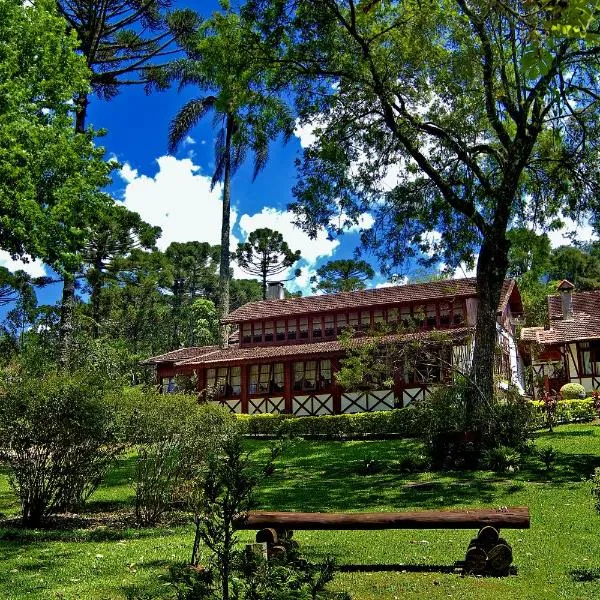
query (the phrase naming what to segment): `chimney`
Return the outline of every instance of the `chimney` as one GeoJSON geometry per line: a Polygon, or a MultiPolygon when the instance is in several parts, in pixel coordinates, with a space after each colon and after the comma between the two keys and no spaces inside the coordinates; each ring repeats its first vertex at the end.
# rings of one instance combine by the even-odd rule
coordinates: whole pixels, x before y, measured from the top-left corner
{"type": "Polygon", "coordinates": [[[565,279],[560,282],[557,288],[561,295],[562,309],[563,320],[569,320],[573,318],[572,297],[572,290],[574,289],[574,285],[570,282],[565,279]]]}
{"type": "Polygon", "coordinates": [[[268,300],[280,300],[285,298],[283,283],[279,282],[268,282],[266,298],[268,300]]]}

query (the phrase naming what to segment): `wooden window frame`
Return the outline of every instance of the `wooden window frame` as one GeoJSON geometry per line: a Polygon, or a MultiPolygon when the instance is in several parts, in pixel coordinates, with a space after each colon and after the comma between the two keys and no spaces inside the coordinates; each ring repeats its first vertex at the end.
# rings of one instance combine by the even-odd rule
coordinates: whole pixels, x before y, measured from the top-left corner
{"type": "Polygon", "coordinates": [[[316,394],[325,393],[331,393],[334,387],[333,368],[333,359],[310,359],[293,361],[291,367],[292,380],[291,385],[293,393],[312,393],[316,394]],[[314,387],[305,387],[304,384],[300,387],[296,387],[296,365],[303,364],[302,373],[302,380],[306,381],[306,374],[307,372],[306,365],[311,362],[315,362],[314,381],[314,387]],[[321,383],[323,367],[322,362],[328,362],[330,378],[327,384],[321,383]]]}
{"type": "Polygon", "coordinates": [[[242,385],[242,379],[241,366],[237,365],[231,365],[227,366],[207,367],[204,372],[207,389],[210,384],[209,371],[214,370],[215,372],[214,384],[216,393],[213,399],[218,401],[234,399],[238,399],[241,397],[242,385]],[[227,370],[224,381],[225,390],[223,393],[218,389],[220,385],[218,381],[222,378],[219,374],[219,369],[225,369],[227,370]],[[235,369],[239,369],[239,374],[237,377],[240,383],[235,385],[238,387],[238,392],[234,393],[234,387],[232,383],[232,371],[235,369]],[[228,388],[232,390],[228,393],[226,393],[230,390],[228,388]]]}
{"type": "Polygon", "coordinates": [[[261,397],[275,395],[283,395],[285,387],[285,364],[280,361],[273,363],[254,363],[247,365],[248,378],[247,379],[247,391],[249,397],[261,397]],[[261,374],[263,373],[265,366],[268,370],[268,376],[266,390],[261,390],[261,374]],[[280,385],[275,383],[275,365],[282,365],[281,372],[282,377],[280,385]],[[250,386],[254,385],[251,381],[251,375],[253,367],[255,367],[257,371],[256,389],[252,390],[250,386]],[[277,384],[280,389],[274,389],[277,384]]]}

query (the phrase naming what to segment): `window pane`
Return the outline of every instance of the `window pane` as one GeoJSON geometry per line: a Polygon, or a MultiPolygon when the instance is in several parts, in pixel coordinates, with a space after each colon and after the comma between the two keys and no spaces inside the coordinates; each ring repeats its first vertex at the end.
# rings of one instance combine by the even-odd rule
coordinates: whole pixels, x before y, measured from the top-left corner
{"type": "Polygon", "coordinates": [[[258,389],[260,393],[267,392],[269,391],[270,373],[270,364],[264,364],[260,366],[258,389]]]}
{"type": "Polygon", "coordinates": [[[284,388],[284,367],[283,363],[275,363],[273,366],[272,392],[282,392],[284,388]]]}
{"type": "Polygon", "coordinates": [[[326,337],[333,337],[335,334],[335,327],[334,316],[332,315],[327,315],[329,316],[325,316],[324,320],[325,334],[326,337]]]}
{"type": "Polygon", "coordinates": [[[294,382],[294,390],[303,390],[304,374],[304,362],[297,362],[293,364],[294,382]]]}
{"type": "Polygon", "coordinates": [[[273,340],[273,335],[274,325],[272,321],[267,321],[266,323],[265,321],[264,334],[264,341],[267,342],[272,342],[273,340]]]}
{"type": "Polygon", "coordinates": [[[339,314],[335,316],[336,321],[337,333],[341,334],[343,330],[347,325],[347,319],[345,314],[339,314]]]}
{"type": "Polygon", "coordinates": [[[427,326],[432,328],[437,326],[436,304],[431,303],[426,306],[426,318],[427,326]]]}
{"type": "Polygon", "coordinates": [[[358,325],[358,312],[354,312],[349,314],[349,325],[356,328],[358,325]]]}
{"type": "Polygon", "coordinates": [[[249,373],[248,390],[250,394],[256,393],[258,384],[258,367],[257,363],[250,366],[249,373]]]}
{"type": "Polygon", "coordinates": [[[331,375],[331,364],[330,360],[320,360],[320,369],[319,388],[321,389],[328,388],[331,384],[332,380],[331,375]]]}
{"type": "Polygon", "coordinates": [[[316,388],[317,366],[317,361],[305,361],[305,370],[303,388],[305,390],[313,390],[316,388]]]}
{"type": "Polygon", "coordinates": [[[384,317],[383,310],[378,310],[374,311],[374,322],[377,323],[383,323],[384,321],[384,317]]]}
{"type": "Polygon", "coordinates": [[[411,311],[410,306],[405,306],[400,308],[400,319],[402,323],[405,327],[409,326],[411,322],[411,311]]]}
{"type": "Polygon", "coordinates": [[[251,324],[248,323],[243,325],[242,332],[243,330],[242,337],[242,342],[247,343],[251,342],[251,334],[252,336],[251,328],[251,324]]]}
{"type": "Polygon", "coordinates": [[[261,322],[258,322],[254,324],[253,342],[261,342],[262,340],[262,331],[263,331],[261,322]]]}
{"type": "Polygon", "coordinates": [[[276,340],[281,341],[285,339],[285,321],[283,320],[279,320],[276,324],[276,340]]]}
{"type": "Polygon", "coordinates": [[[440,305],[440,325],[449,325],[450,321],[450,307],[448,303],[444,302],[443,301],[440,305]]]}
{"type": "Polygon", "coordinates": [[[322,317],[313,317],[313,336],[314,338],[318,338],[322,337],[322,317]]]}
{"type": "Polygon", "coordinates": [[[453,320],[454,324],[462,324],[465,320],[465,312],[464,303],[461,301],[455,301],[453,305],[453,320]]]}
{"type": "Polygon", "coordinates": [[[287,336],[289,340],[295,340],[297,337],[297,321],[294,319],[288,321],[288,336],[287,336]]]}
{"type": "Polygon", "coordinates": [[[308,337],[308,318],[301,318],[299,321],[299,335],[300,339],[307,339],[308,337]]]}

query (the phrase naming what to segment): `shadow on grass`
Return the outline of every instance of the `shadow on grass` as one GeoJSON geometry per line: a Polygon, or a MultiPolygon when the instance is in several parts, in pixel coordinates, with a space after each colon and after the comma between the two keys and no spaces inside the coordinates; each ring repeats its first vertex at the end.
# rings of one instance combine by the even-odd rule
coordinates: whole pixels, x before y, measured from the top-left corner
{"type": "Polygon", "coordinates": [[[587,568],[583,568],[573,569],[570,574],[572,580],[578,582],[589,582],[600,581],[600,567],[589,567],[587,568]]]}
{"type": "Polygon", "coordinates": [[[557,485],[579,482],[589,478],[593,473],[595,468],[600,466],[600,455],[584,454],[568,454],[557,451],[557,455],[549,470],[542,466],[540,462],[532,458],[525,462],[519,475],[519,479],[524,479],[530,482],[538,482],[557,485]]]}
{"type": "Polygon", "coordinates": [[[336,566],[336,570],[343,572],[378,572],[382,571],[422,573],[427,572],[454,573],[458,568],[456,564],[448,565],[416,564],[341,564],[336,566]]]}

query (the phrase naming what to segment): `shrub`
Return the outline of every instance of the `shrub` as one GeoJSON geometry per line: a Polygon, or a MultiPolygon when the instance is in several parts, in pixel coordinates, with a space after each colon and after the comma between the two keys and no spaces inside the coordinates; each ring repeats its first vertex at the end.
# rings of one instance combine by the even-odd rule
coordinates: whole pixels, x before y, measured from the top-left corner
{"type": "Polygon", "coordinates": [[[226,410],[218,406],[198,403],[193,395],[181,394],[161,394],[152,388],[131,388],[123,391],[123,410],[128,421],[127,425],[128,439],[137,449],[137,461],[135,473],[135,516],[139,525],[153,525],[180,500],[180,488],[188,480],[196,477],[203,464],[207,454],[215,451],[221,437],[234,427],[233,418],[226,410]]]}
{"type": "Polygon", "coordinates": [[[384,438],[392,436],[407,437],[414,437],[418,436],[417,416],[416,411],[409,407],[387,411],[368,412],[351,414],[310,417],[295,417],[285,414],[237,415],[237,419],[244,434],[248,436],[297,436],[307,438],[327,439],[378,438],[384,438]]]}
{"type": "Polygon", "coordinates": [[[543,448],[539,451],[539,455],[540,459],[544,464],[548,472],[550,470],[557,457],[556,450],[551,446],[543,448]]]}
{"type": "Polygon", "coordinates": [[[485,450],[482,456],[482,462],[489,469],[499,473],[518,469],[521,458],[520,454],[513,449],[506,446],[501,445],[485,450]]]}
{"type": "Polygon", "coordinates": [[[424,400],[419,403],[416,410],[418,423],[421,427],[421,434],[434,468],[476,468],[482,451],[500,446],[506,446],[519,451],[525,447],[529,438],[533,411],[521,396],[511,390],[502,393],[475,420],[467,411],[465,400],[468,383],[463,380],[451,386],[438,387],[424,400]]]}
{"type": "Polygon", "coordinates": [[[583,399],[586,397],[586,394],[584,386],[578,383],[567,383],[560,388],[560,395],[562,400],[583,399]]]}
{"type": "MultiPolygon", "coordinates": [[[[594,420],[597,414],[594,406],[594,402],[592,398],[587,398],[582,400],[561,400],[557,401],[554,413],[554,423],[587,422],[594,420]]],[[[541,401],[531,401],[530,404],[534,411],[534,427],[541,428],[547,426],[547,416],[545,403],[541,401]]]]}
{"type": "Polygon", "coordinates": [[[83,503],[100,483],[109,465],[122,448],[119,439],[115,405],[107,399],[102,383],[88,373],[50,373],[38,378],[20,372],[5,372],[1,383],[0,422],[0,456],[8,463],[10,470],[10,483],[19,498],[23,523],[27,526],[37,526],[51,513],[83,503]]]}

